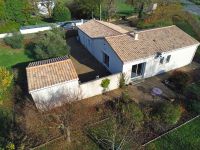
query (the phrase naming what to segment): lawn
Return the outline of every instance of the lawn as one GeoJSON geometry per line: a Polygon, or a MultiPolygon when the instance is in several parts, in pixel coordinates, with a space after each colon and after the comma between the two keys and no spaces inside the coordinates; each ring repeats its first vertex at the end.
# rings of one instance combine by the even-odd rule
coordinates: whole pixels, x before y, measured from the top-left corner
{"type": "Polygon", "coordinates": [[[152,143],[147,146],[147,149],[166,150],[180,150],[182,149],[189,150],[191,149],[196,150],[200,148],[200,117],[191,122],[186,125],[183,126],[177,130],[171,133],[152,143]]]}
{"type": "Polygon", "coordinates": [[[1,44],[0,45],[0,66],[4,66],[8,68],[10,68],[15,65],[19,63],[21,63],[31,61],[31,59],[25,54],[25,50],[23,49],[12,49],[8,47],[1,44]]]}

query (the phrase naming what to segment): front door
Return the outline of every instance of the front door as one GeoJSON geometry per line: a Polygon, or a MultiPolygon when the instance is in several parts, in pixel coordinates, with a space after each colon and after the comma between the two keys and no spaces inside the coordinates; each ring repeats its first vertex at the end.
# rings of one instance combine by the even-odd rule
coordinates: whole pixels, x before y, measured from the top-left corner
{"type": "Polygon", "coordinates": [[[144,73],[144,71],[145,63],[142,63],[134,65],[133,64],[132,69],[131,78],[142,77],[144,73]]]}

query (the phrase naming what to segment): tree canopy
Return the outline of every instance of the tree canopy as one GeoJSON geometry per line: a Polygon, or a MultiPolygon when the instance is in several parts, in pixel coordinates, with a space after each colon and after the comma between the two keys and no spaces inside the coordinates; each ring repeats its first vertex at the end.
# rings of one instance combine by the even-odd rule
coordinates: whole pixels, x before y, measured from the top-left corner
{"type": "Polygon", "coordinates": [[[67,46],[65,38],[64,31],[58,28],[56,28],[51,31],[48,31],[44,33],[39,33],[37,37],[37,39],[35,39],[33,44],[33,48],[32,50],[28,50],[29,55],[33,56],[37,59],[45,59],[62,56],[65,55],[69,55],[70,51],[68,46],[67,46]]]}
{"type": "Polygon", "coordinates": [[[53,10],[53,19],[56,21],[66,21],[71,20],[71,14],[70,10],[61,3],[60,3],[56,4],[56,5],[53,10]]]}

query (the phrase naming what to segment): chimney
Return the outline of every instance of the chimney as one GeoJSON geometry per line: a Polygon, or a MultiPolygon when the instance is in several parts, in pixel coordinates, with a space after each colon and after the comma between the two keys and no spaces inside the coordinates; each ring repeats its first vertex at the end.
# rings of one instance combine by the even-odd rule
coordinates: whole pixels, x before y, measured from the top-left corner
{"type": "Polygon", "coordinates": [[[134,38],[135,40],[139,40],[139,36],[137,32],[134,33],[134,38]]]}
{"type": "Polygon", "coordinates": [[[134,40],[139,40],[139,36],[138,32],[134,31],[134,32],[128,34],[134,38],[134,40]]]}

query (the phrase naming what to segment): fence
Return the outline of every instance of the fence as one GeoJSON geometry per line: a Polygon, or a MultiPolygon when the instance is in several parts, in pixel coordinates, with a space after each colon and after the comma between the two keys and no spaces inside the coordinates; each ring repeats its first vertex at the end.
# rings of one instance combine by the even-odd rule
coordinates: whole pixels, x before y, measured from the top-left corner
{"type": "Polygon", "coordinates": [[[179,126],[175,128],[174,128],[171,130],[153,139],[142,145],[143,147],[155,141],[168,134],[175,131],[176,130],[185,125],[196,119],[200,117],[200,115],[197,116],[193,118],[188,121],[187,121],[179,126]]]}
{"type": "MultiPolygon", "coordinates": [[[[74,28],[75,26],[82,25],[83,23],[87,21],[87,20],[80,19],[82,20],[77,20],[65,22],[51,23],[43,25],[39,25],[27,26],[21,27],[19,31],[22,34],[28,34],[35,33],[43,31],[51,30],[53,26],[54,27],[61,27],[67,30],[74,28]]],[[[12,36],[12,33],[2,33],[4,34],[0,34],[0,38],[4,38],[8,36],[12,36]]]]}
{"type": "Polygon", "coordinates": [[[103,88],[101,86],[102,80],[107,79],[111,80],[110,81],[110,82],[109,86],[108,91],[114,90],[118,88],[119,88],[119,82],[121,75],[121,73],[117,73],[119,74],[115,74],[105,77],[91,81],[81,84],[80,85],[81,99],[83,99],[91,97],[102,94],[103,92],[103,88]]]}

